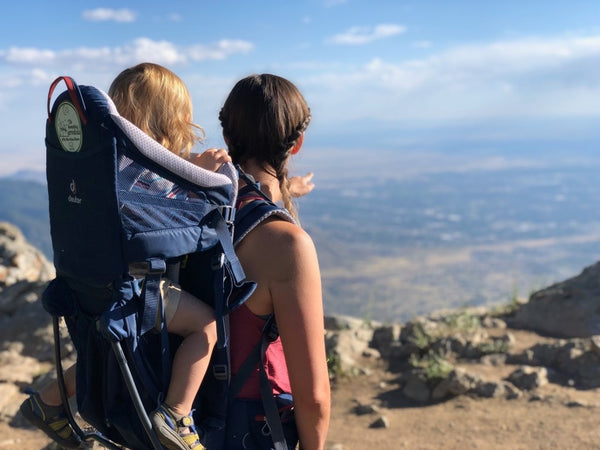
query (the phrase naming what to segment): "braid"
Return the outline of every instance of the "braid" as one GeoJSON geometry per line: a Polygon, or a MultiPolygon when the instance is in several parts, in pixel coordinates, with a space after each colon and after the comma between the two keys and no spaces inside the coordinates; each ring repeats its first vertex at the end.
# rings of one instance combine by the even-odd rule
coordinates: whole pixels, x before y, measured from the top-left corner
{"type": "Polygon", "coordinates": [[[284,152],[288,150],[295,145],[297,141],[300,137],[303,132],[305,131],[309,124],[311,119],[311,115],[309,113],[306,118],[298,125],[281,145],[281,150],[284,152]]]}
{"type": "Polygon", "coordinates": [[[299,224],[299,222],[296,208],[292,200],[292,197],[289,190],[289,185],[288,172],[287,167],[283,167],[277,171],[276,175],[279,182],[279,185],[282,196],[283,205],[299,224]]]}
{"type": "MultiPolygon", "coordinates": [[[[299,220],[296,207],[292,199],[292,196],[289,190],[289,185],[288,170],[286,164],[282,164],[280,169],[275,172],[279,181],[280,188],[282,195],[282,201],[284,206],[290,213],[299,224],[299,220]]],[[[306,129],[311,120],[310,109],[306,117],[296,128],[281,145],[281,154],[288,154],[289,150],[295,145],[302,134],[306,129]]]]}

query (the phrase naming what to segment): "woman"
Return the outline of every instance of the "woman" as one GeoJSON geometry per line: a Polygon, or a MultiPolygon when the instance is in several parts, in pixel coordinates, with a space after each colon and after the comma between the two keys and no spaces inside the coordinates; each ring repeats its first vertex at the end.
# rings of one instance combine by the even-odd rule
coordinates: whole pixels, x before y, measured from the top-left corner
{"type": "MultiPolygon", "coordinates": [[[[317,255],[311,238],[298,224],[272,217],[260,223],[235,248],[248,279],[257,281],[257,289],[247,302],[232,313],[230,319],[233,378],[251,349],[260,339],[266,316],[274,314],[280,337],[268,347],[266,359],[267,370],[274,396],[290,391],[293,395],[295,419],[301,448],[305,450],[323,449],[328,431],[330,407],[330,390],[325,348],[321,283],[317,255]],[[253,335],[238,333],[242,328],[253,335]]],[[[304,141],[304,132],[310,120],[310,111],[304,99],[296,87],[286,79],[270,74],[248,76],[237,83],[226,100],[219,116],[230,155],[233,161],[258,182],[262,193],[275,202],[281,202],[295,218],[296,212],[291,197],[287,167],[290,157],[299,151],[304,141]]],[[[232,408],[241,408],[244,401],[260,399],[258,368],[241,390],[232,408]]],[[[266,448],[256,441],[255,447],[249,447],[248,436],[229,431],[225,448],[266,448]]],[[[238,208],[242,209],[257,198],[240,196],[238,208]]],[[[289,448],[295,448],[295,442],[287,442],[289,448]]]]}

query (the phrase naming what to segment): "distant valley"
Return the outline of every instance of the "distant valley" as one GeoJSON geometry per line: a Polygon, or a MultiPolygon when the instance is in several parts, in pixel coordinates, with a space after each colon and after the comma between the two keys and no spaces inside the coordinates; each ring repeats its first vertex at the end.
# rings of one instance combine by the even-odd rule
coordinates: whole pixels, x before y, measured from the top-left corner
{"type": "Polygon", "coordinates": [[[596,160],[554,159],[549,155],[539,158],[458,157],[454,158],[390,154],[378,166],[379,174],[369,170],[370,162],[346,168],[342,155],[337,178],[316,177],[317,189],[307,197],[300,200],[300,213],[304,224],[314,238],[321,257],[326,307],[329,311],[385,321],[407,320],[413,316],[437,309],[469,305],[506,303],[515,296],[526,297],[533,291],[577,274],[585,267],[600,259],[600,209],[595,206],[600,198],[600,186],[595,181],[600,165],[596,160]]]}
{"type": "MultiPolygon", "coordinates": [[[[471,159],[435,160],[391,154],[381,165],[338,163],[319,155],[302,160],[295,171],[315,170],[316,190],[298,202],[302,223],[315,240],[321,264],[326,312],[351,315],[380,321],[397,322],[437,309],[469,305],[504,303],[516,295],[524,297],[535,290],[579,273],[582,268],[600,259],[600,210],[595,206],[600,198],[600,186],[595,183],[600,164],[584,162],[538,164],[534,161],[513,163],[491,158],[475,161],[471,159]]],[[[49,233],[46,188],[43,184],[16,178],[0,178],[0,220],[12,222],[21,228],[29,241],[50,255],[49,233]]]]}

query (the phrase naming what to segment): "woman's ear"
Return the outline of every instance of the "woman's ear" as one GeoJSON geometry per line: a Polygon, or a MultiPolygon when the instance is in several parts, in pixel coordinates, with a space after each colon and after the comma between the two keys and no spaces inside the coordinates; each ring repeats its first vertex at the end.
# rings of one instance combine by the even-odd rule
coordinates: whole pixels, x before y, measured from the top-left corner
{"type": "Polygon", "coordinates": [[[300,150],[303,144],[304,138],[304,133],[301,133],[301,134],[296,143],[292,148],[291,150],[291,154],[293,155],[297,154],[300,150]]]}

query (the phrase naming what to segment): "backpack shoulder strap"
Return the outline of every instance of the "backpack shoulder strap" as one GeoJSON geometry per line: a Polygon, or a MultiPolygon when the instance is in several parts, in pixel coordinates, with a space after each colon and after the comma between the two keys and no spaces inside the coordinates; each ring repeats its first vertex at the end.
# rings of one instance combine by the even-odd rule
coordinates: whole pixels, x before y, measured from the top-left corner
{"type": "Polygon", "coordinates": [[[236,212],[234,227],[234,234],[233,241],[235,247],[244,239],[246,235],[262,222],[272,216],[276,216],[281,219],[292,223],[296,223],[291,214],[285,209],[278,206],[261,193],[256,194],[257,187],[252,185],[247,185],[240,190],[238,197],[237,204],[242,206],[236,212]]]}

